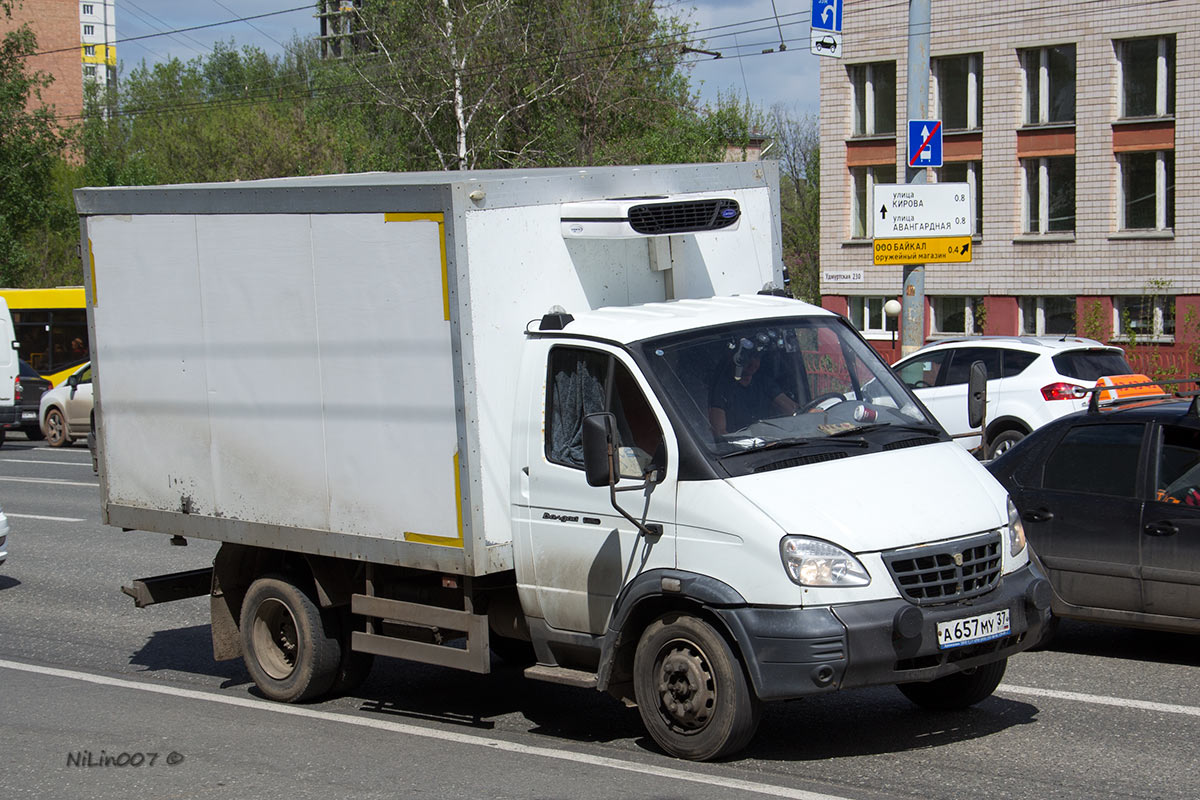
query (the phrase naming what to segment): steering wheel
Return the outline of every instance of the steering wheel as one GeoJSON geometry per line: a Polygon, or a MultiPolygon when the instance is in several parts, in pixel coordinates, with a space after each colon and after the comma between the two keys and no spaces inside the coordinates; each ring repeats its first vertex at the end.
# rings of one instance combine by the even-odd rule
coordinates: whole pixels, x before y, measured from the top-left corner
{"type": "Polygon", "coordinates": [[[809,402],[798,409],[795,413],[797,414],[806,413],[813,410],[822,403],[831,399],[835,399],[841,402],[845,402],[845,398],[842,393],[829,391],[821,394],[809,402]]]}

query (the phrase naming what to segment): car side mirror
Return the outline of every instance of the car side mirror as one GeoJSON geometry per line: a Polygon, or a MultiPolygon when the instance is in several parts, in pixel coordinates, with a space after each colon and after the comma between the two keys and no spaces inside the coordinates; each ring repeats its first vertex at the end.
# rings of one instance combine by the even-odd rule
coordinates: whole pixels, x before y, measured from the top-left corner
{"type": "Polygon", "coordinates": [[[608,412],[586,415],[583,420],[582,438],[585,472],[588,485],[595,487],[612,485],[617,472],[616,449],[614,445],[616,437],[616,419],[614,414],[608,412]]]}
{"type": "Polygon", "coordinates": [[[73,374],[68,377],[67,384],[73,389],[77,388],[80,382],[80,376],[77,374],[73,374]]]}
{"type": "Polygon", "coordinates": [[[974,361],[969,368],[967,402],[967,411],[968,427],[972,429],[983,427],[985,421],[986,409],[987,382],[988,378],[986,366],[983,361],[974,361]]]}

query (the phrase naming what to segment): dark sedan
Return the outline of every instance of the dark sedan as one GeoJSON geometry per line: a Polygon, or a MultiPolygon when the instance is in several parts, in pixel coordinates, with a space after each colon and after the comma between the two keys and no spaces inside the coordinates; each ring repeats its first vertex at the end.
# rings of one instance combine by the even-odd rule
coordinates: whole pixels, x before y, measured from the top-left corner
{"type": "Polygon", "coordinates": [[[1049,575],[1053,589],[1052,610],[1056,616],[1170,631],[1200,633],[1200,416],[1192,402],[1170,400],[1068,415],[1047,424],[987,466],[1008,490],[1024,521],[1027,539],[1049,575]]]}
{"type": "Polygon", "coordinates": [[[15,380],[14,391],[15,407],[13,421],[0,428],[0,444],[4,441],[5,430],[20,429],[31,440],[40,440],[44,438],[39,425],[39,405],[41,396],[53,386],[50,381],[40,376],[38,372],[24,360],[19,360],[19,373],[15,380]]]}

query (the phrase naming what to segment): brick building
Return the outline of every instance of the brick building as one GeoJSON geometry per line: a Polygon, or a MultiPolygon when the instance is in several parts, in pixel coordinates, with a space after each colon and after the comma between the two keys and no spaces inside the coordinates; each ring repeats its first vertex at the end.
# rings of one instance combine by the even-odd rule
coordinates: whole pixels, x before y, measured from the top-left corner
{"type": "MultiPolygon", "coordinates": [[[[972,263],[925,266],[925,340],[965,334],[1076,334],[1129,345],[1134,362],[1155,375],[1200,370],[1200,33],[1200,0],[1073,0],[987,4],[932,0],[930,118],[943,120],[944,167],[931,170],[927,179],[970,183],[975,216],[972,263]]],[[[887,355],[897,355],[882,305],[903,290],[903,267],[873,266],[871,192],[874,184],[905,182],[908,4],[885,0],[845,0],[844,59],[821,59],[822,304],[849,317],[887,355]]]]}
{"type": "Polygon", "coordinates": [[[54,106],[56,116],[69,122],[76,120],[83,113],[84,79],[106,83],[116,80],[116,57],[115,0],[25,0],[15,8],[11,21],[0,14],[0,35],[28,22],[37,38],[37,54],[28,60],[29,69],[49,74],[55,78],[50,87],[42,90],[42,103],[54,106]]]}

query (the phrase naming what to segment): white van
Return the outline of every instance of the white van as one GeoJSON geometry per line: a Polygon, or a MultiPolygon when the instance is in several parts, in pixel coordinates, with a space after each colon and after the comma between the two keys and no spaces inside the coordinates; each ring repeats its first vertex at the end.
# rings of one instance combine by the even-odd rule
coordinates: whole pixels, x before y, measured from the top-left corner
{"type": "Polygon", "coordinates": [[[14,391],[19,372],[19,361],[14,326],[7,302],[4,298],[0,296],[0,445],[3,444],[5,432],[4,428],[13,423],[19,423],[14,391]]]}

